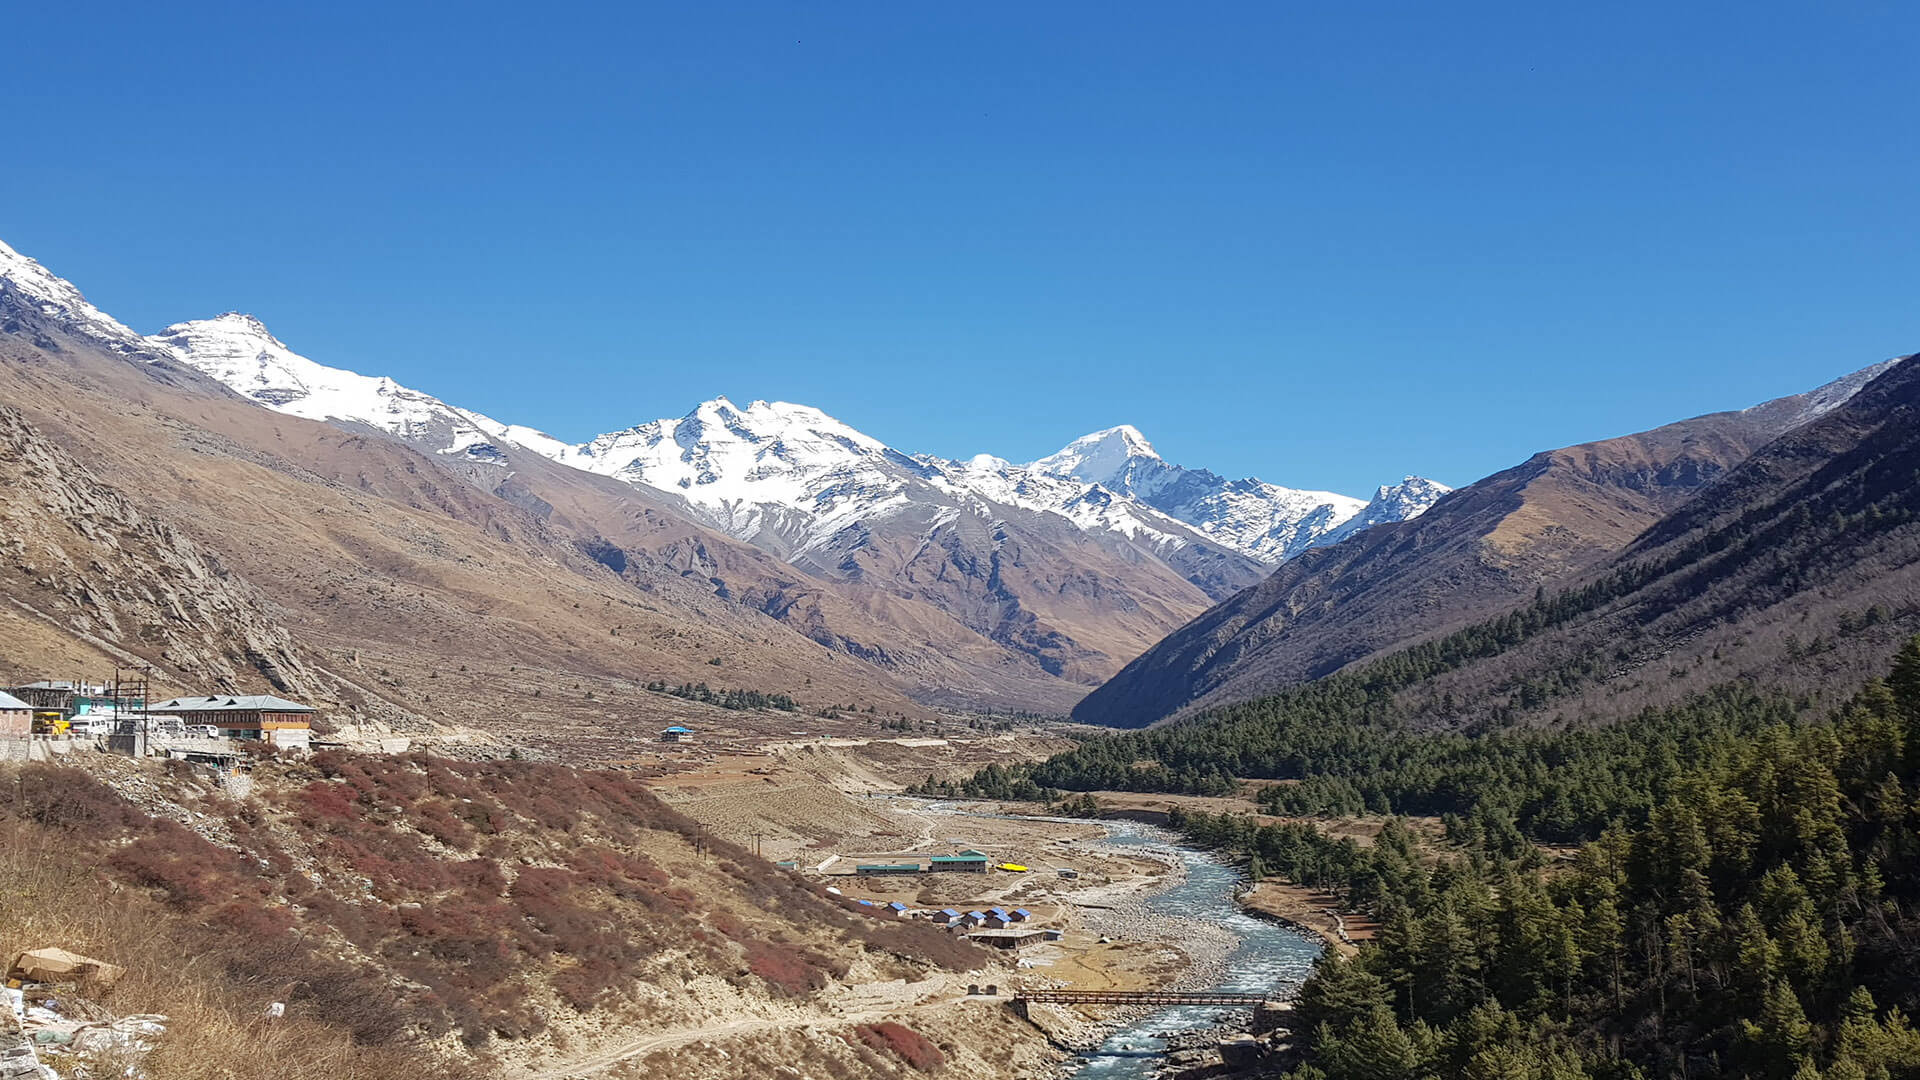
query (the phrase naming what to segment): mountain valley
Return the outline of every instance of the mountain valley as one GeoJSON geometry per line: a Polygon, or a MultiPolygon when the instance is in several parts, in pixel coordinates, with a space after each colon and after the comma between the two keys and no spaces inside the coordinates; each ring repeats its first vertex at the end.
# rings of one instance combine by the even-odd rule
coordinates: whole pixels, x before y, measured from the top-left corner
{"type": "MultiPolygon", "coordinates": [[[[250,765],[251,793],[237,797],[202,770],[100,756],[19,771],[36,793],[13,820],[59,861],[0,860],[0,881],[73,896],[98,874],[116,891],[79,943],[127,957],[137,975],[121,1001],[197,1012],[155,1062],[226,1060],[205,1033],[237,1030],[258,994],[284,995],[314,1050],[274,1041],[233,1075],[539,1077],[739,1074],[858,1077],[1039,1075],[1110,1030],[1099,1010],[1014,1013],[970,984],[1146,989],[1217,976],[1217,928],[1144,914],[1179,860],[1106,846],[1109,814],[1163,824],[1279,880],[1244,895],[1344,954],[1401,932],[1371,882],[1404,880],[1413,903],[1463,850],[1490,866],[1544,844],[1591,840],[1603,811],[1631,816],[1688,756],[1781,715],[1805,721],[1878,673],[1920,619],[1913,501],[1920,360],[1887,361],[1800,395],[1536,456],[1457,491],[1413,476],[1364,500],[1178,467],[1125,424],[1028,463],[906,454],[806,405],[723,399],[574,445],[296,354],[246,315],[134,333],[10,250],[0,271],[0,569],[5,666],[17,675],[145,668],[167,687],[283,693],[323,707],[320,755],[250,765]],[[935,925],[947,906],[1041,912],[1060,937],[1040,954],[993,957],[935,925]],[[154,941],[211,949],[198,924],[226,927],[216,975],[164,980],[154,941]],[[1630,761],[1601,796],[1584,753],[1630,761]],[[977,809],[897,796],[908,789],[997,800],[977,809]],[[271,986],[265,954],[301,973],[307,989],[271,986]],[[989,872],[955,880],[933,860],[977,857],[989,872]]],[[[55,924],[14,914],[16,936],[55,924]]]]}
{"type": "MultiPolygon", "coordinates": [[[[62,421],[34,409],[66,410],[70,451],[111,474],[117,449],[152,445],[154,429],[114,404],[115,396],[194,399],[192,424],[219,415],[221,432],[273,432],[275,454],[301,444],[331,460],[298,462],[315,477],[401,498],[410,513],[439,510],[501,538],[566,548],[541,557],[592,575],[644,581],[743,628],[772,619],[786,632],[722,660],[742,684],[805,694],[791,673],[824,650],[848,669],[820,684],[845,687],[844,699],[930,706],[989,706],[1059,712],[1171,629],[1265,575],[1269,564],[1363,522],[1419,514],[1446,489],[1421,480],[1383,489],[1373,504],[1167,466],[1131,428],[1101,433],[1028,467],[981,456],[961,463],[896,451],[809,407],[757,402],[743,409],[717,398],[678,420],[655,421],[575,446],[453,406],[385,379],[327,367],[294,353],[248,315],[175,324],[144,338],[89,304],[76,288],[10,249],[0,250],[0,302],[22,375],[31,356],[42,373],[67,383],[38,398],[26,386],[13,396],[26,420],[62,435],[62,421]],[[287,418],[274,423],[215,403],[221,387],[287,418]],[[285,438],[295,418],[327,423],[356,437],[285,438]],[[87,393],[104,394],[85,424],[72,411],[87,393]],[[390,440],[421,455],[408,460],[367,440],[390,440]],[[374,484],[403,460],[404,483],[374,484]]],[[[685,656],[635,671],[636,680],[694,677],[685,656]]],[[[239,566],[266,553],[222,551],[231,534],[220,528],[199,537],[239,566]]],[[[323,590],[344,616],[367,586],[323,590]]],[[[286,569],[340,565],[337,559],[304,556],[277,561],[286,569]]],[[[476,607],[477,589],[444,605],[444,618],[476,607]]],[[[606,656],[566,661],[576,671],[606,671],[606,656]]],[[[332,639],[333,647],[385,651],[350,634],[332,639]]],[[[354,626],[390,621],[388,610],[354,626]]]]}

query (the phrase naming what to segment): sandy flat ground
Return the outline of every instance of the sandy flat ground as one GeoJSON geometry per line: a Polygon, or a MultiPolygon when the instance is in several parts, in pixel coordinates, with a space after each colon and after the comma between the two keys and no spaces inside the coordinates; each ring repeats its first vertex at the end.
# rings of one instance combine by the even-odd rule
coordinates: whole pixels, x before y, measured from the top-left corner
{"type": "Polygon", "coordinates": [[[1374,938],[1379,925],[1366,917],[1347,910],[1339,898],[1328,892],[1282,881],[1267,880],[1253,886],[1240,896],[1241,903],[1250,910],[1277,918],[1317,934],[1332,948],[1344,955],[1354,954],[1357,943],[1374,938]]]}

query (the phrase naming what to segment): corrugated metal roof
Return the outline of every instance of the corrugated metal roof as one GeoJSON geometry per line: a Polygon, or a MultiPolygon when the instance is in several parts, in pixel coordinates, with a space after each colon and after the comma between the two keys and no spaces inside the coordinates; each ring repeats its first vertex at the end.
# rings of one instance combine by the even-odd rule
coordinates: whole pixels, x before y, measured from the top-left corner
{"type": "Polygon", "coordinates": [[[204,696],[179,697],[147,707],[149,712],[254,711],[315,712],[312,707],[271,695],[212,695],[204,696]]]}
{"type": "Polygon", "coordinates": [[[32,707],[20,699],[0,690],[0,710],[9,711],[28,710],[32,707]]]}

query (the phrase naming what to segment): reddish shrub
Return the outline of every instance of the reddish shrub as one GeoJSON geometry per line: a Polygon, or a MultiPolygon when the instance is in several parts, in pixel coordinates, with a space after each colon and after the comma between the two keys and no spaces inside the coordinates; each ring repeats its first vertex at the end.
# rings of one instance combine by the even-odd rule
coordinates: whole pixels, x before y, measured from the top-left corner
{"type": "Polygon", "coordinates": [[[588,1012],[625,980],[619,968],[612,960],[603,958],[588,958],[573,967],[558,972],[552,979],[553,988],[569,1006],[580,1012],[588,1012]]]}
{"type": "Polygon", "coordinates": [[[186,911],[224,904],[237,898],[258,902],[270,892],[251,866],[230,852],[218,848],[171,822],[153,821],[149,834],[135,843],[117,849],[107,860],[108,866],[140,885],[164,891],[167,904],[186,911]]]}
{"type": "MultiPolygon", "coordinates": [[[[110,789],[80,770],[33,762],[20,768],[17,779],[20,814],[26,819],[40,824],[72,831],[117,830],[134,824],[141,819],[131,806],[110,789]]],[[[15,807],[15,799],[7,798],[0,812],[11,812],[15,807]]]]}
{"type": "Polygon", "coordinates": [[[806,955],[787,945],[755,939],[744,943],[749,971],[783,994],[791,996],[800,996],[822,989],[827,983],[825,972],[812,964],[806,955]]]}
{"type": "Polygon", "coordinates": [[[490,858],[481,857],[453,864],[449,868],[449,874],[454,885],[459,888],[496,898],[507,890],[507,883],[496,861],[490,858]]]}
{"type": "Polygon", "coordinates": [[[903,1025],[891,1021],[874,1024],[862,1024],[855,1028],[855,1035],[864,1044],[874,1049],[891,1051],[919,1072],[932,1072],[945,1064],[945,1056],[939,1049],[922,1035],[903,1025]]]}
{"type": "Polygon", "coordinates": [[[469,849],[472,845],[471,829],[454,815],[445,804],[435,801],[415,805],[412,821],[423,832],[449,847],[459,850],[469,849]]]}
{"type": "Polygon", "coordinates": [[[301,791],[299,816],[309,824],[351,819],[357,816],[353,804],[357,792],[347,784],[322,781],[316,781],[309,784],[301,791]]]}
{"type": "Polygon", "coordinates": [[[291,911],[281,906],[266,907],[256,903],[233,901],[220,906],[206,916],[208,925],[216,929],[252,937],[264,938],[280,935],[293,926],[294,919],[291,911]]]}

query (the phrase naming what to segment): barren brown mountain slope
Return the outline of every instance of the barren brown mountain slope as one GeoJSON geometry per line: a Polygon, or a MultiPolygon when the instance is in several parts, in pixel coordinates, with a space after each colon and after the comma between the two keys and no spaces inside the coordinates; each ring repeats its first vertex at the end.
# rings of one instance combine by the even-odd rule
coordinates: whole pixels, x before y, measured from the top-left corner
{"type": "Polygon", "coordinates": [[[1134,727],[1237,701],[1320,676],[1368,656],[1508,610],[1542,588],[1566,581],[1612,555],[1758,449],[1887,368],[1882,364],[1817,390],[1738,412],[1712,414],[1636,434],[1537,454],[1526,462],[1449,494],[1418,519],[1373,527],[1342,543],[1305,554],[1152,647],[1075,708],[1077,721],[1134,727]]]}
{"type": "MultiPolygon", "coordinates": [[[[11,339],[0,344],[0,399],[17,409],[31,429],[153,521],[215,555],[228,577],[250,584],[248,608],[293,635],[292,650],[308,668],[335,671],[387,705],[450,723],[513,729],[526,702],[581,702],[625,694],[640,706],[650,697],[629,684],[653,678],[792,692],[804,699],[912,708],[890,673],[863,660],[806,639],[767,614],[727,598],[706,577],[691,577],[668,565],[630,565],[620,575],[582,551],[580,536],[477,489],[396,442],[268,413],[187,372],[101,355],[76,341],[55,350],[11,339]]],[[[145,572],[140,559],[98,560],[82,546],[69,550],[70,576],[53,584],[54,593],[120,588],[116,574],[145,572]]],[[[29,641],[11,644],[6,666],[24,671],[73,647],[69,638],[86,626],[47,612],[29,641]]],[[[157,665],[162,677],[193,685],[215,673],[171,662],[163,649],[141,643],[136,627],[124,626],[106,644],[157,665]]],[[[61,533],[61,506],[16,498],[47,536],[61,533]]],[[[266,687],[257,667],[237,666],[224,685],[266,687]]],[[[353,694],[328,695],[336,704],[358,708],[353,694]]],[[[203,632],[225,638],[232,627],[214,624],[203,632]]]]}
{"type": "MultiPolygon", "coordinates": [[[[24,422],[146,513],[181,530],[262,592],[268,612],[347,679],[457,723],[495,725],[532,688],[581,685],[581,680],[668,680],[791,693],[806,703],[862,703],[897,709],[950,703],[1061,711],[1121,663],[1208,605],[1209,596],[1166,564],[1125,543],[1097,541],[1046,515],[1012,508],[990,528],[977,517],[853,538],[834,574],[811,573],[690,521],[674,497],[575,470],[510,447],[493,463],[420,452],[379,431],[315,423],[271,412],[188,369],[105,344],[0,292],[8,332],[0,337],[0,399],[19,408],[24,422]],[[455,685],[416,688],[417,680],[451,670],[465,676],[455,685]]],[[[17,665],[81,662],[56,633],[17,665]]]]}
{"type": "Polygon", "coordinates": [[[182,1079],[598,1076],[644,1037],[673,1032],[691,1041],[747,1037],[740,1052],[764,1051],[771,1030],[816,1034],[786,1060],[807,1075],[895,1078],[908,1072],[897,1053],[858,1053],[860,1024],[904,1024],[897,1041],[959,1080],[1033,1074],[1047,1050],[1042,1037],[999,1011],[957,1006],[966,982],[1003,979],[1012,965],[927,923],[881,920],[774,867],[659,803],[632,777],[519,762],[461,763],[421,756],[319,755],[304,764],[260,764],[244,802],[188,769],[87,754],[83,769],[29,766],[0,774],[20,795],[0,807],[0,825],[19,842],[0,856],[0,887],[41,900],[0,911],[0,946],[58,940],[128,968],[120,985],[92,992],[117,1013],[164,1012],[172,1021],[143,1071],[182,1079]],[[270,1025],[258,1019],[277,1000],[286,1014],[270,1025]]]}
{"type": "Polygon", "coordinates": [[[1021,527],[991,529],[972,516],[918,524],[895,518],[878,530],[856,529],[833,574],[815,574],[689,522],[670,496],[557,464],[537,455],[506,447],[509,477],[489,465],[460,465],[471,481],[584,537],[586,550],[624,573],[628,564],[665,568],[708,584],[729,601],[766,613],[816,643],[879,666],[916,701],[941,704],[989,704],[1064,711],[1081,692],[1211,602],[1201,589],[1127,544],[1106,544],[1046,515],[1006,507],[1021,527]]]}
{"type": "Polygon", "coordinates": [[[1617,557],[1574,582],[1582,598],[1552,625],[1504,651],[1407,691],[1404,703],[1413,716],[1455,728],[1489,720],[1579,721],[1672,704],[1706,687],[1728,683],[1776,687],[1812,699],[1875,678],[1920,619],[1920,360],[1910,358],[1879,377],[1836,410],[1771,442],[1674,513],[1647,530],[1617,557]]]}

